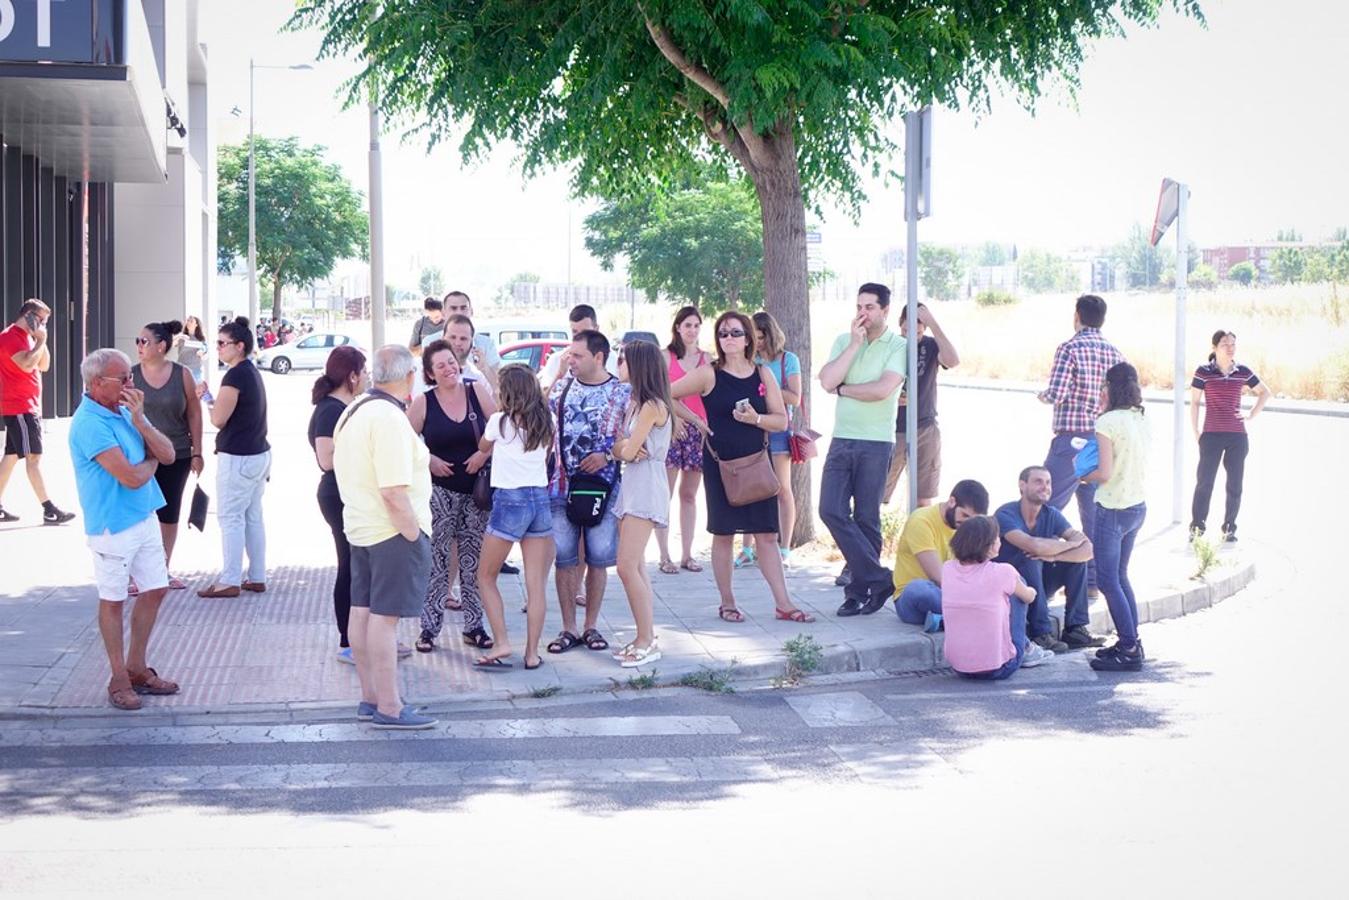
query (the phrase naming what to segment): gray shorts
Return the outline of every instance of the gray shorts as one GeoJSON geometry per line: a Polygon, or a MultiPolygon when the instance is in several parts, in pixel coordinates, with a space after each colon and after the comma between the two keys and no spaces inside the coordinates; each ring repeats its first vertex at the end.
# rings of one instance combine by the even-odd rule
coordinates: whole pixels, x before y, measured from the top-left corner
{"type": "Polygon", "coordinates": [[[372,614],[402,618],[416,618],[420,616],[425,601],[431,564],[430,540],[423,532],[416,542],[409,542],[399,534],[369,547],[351,545],[351,606],[361,608],[368,608],[372,614]]]}

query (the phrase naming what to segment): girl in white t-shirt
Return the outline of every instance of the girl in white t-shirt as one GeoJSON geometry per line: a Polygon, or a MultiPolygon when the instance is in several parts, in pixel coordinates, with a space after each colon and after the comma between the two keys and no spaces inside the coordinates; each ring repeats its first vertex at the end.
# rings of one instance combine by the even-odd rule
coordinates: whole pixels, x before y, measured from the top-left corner
{"type": "Polygon", "coordinates": [[[546,612],[546,579],[553,550],[551,507],[548,492],[547,456],[553,442],[553,422],[535,376],[527,367],[518,364],[502,367],[499,376],[499,410],[489,418],[479,448],[491,456],[492,509],[478,566],[478,581],[482,605],[495,641],[491,652],[477,658],[474,666],[487,669],[507,669],[514,665],[506,660],[512,653],[505,624],[503,602],[496,582],[502,565],[516,542],[521,544],[526,592],[527,634],[523,668],[534,669],[543,664],[538,649],[546,612]]]}

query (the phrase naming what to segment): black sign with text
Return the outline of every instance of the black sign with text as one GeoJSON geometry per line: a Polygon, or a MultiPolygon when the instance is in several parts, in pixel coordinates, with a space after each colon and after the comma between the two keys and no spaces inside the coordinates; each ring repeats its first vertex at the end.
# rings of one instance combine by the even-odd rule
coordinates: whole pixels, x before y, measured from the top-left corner
{"type": "Polygon", "coordinates": [[[0,0],[0,62],[41,62],[109,64],[119,61],[121,4],[126,0],[0,0]]]}

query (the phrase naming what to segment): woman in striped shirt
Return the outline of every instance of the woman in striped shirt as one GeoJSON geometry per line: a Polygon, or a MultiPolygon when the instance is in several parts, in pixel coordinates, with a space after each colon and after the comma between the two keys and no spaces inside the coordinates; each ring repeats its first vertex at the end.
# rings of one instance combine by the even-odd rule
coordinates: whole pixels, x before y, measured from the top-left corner
{"type": "Polygon", "coordinates": [[[1236,520],[1241,501],[1245,459],[1250,449],[1243,419],[1254,419],[1271,395],[1270,390],[1249,367],[1235,362],[1236,335],[1232,332],[1221,330],[1214,333],[1208,363],[1197,367],[1192,380],[1190,409],[1192,425],[1200,450],[1196,486],[1192,504],[1191,537],[1204,534],[1218,467],[1221,461],[1226,472],[1226,504],[1222,527],[1224,542],[1236,542],[1236,520]],[[1243,416],[1240,406],[1242,393],[1248,389],[1257,396],[1253,407],[1243,416]],[[1202,431],[1199,422],[1201,396],[1206,410],[1202,431]]]}

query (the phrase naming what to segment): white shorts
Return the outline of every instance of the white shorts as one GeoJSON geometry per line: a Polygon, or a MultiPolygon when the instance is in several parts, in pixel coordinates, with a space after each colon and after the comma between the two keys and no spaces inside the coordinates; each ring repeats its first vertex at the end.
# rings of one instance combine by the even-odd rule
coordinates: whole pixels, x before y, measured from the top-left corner
{"type": "Polygon", "coordinates": [[[87,543],[93,554],[95,580],[100,600],[120,602],[127,600],[129,579],[134,579],[141,592],[167,587],[169,579],[159,523],[156,514],[151,514],[140,523],[117,533],[87,536],[87,543]]]}

